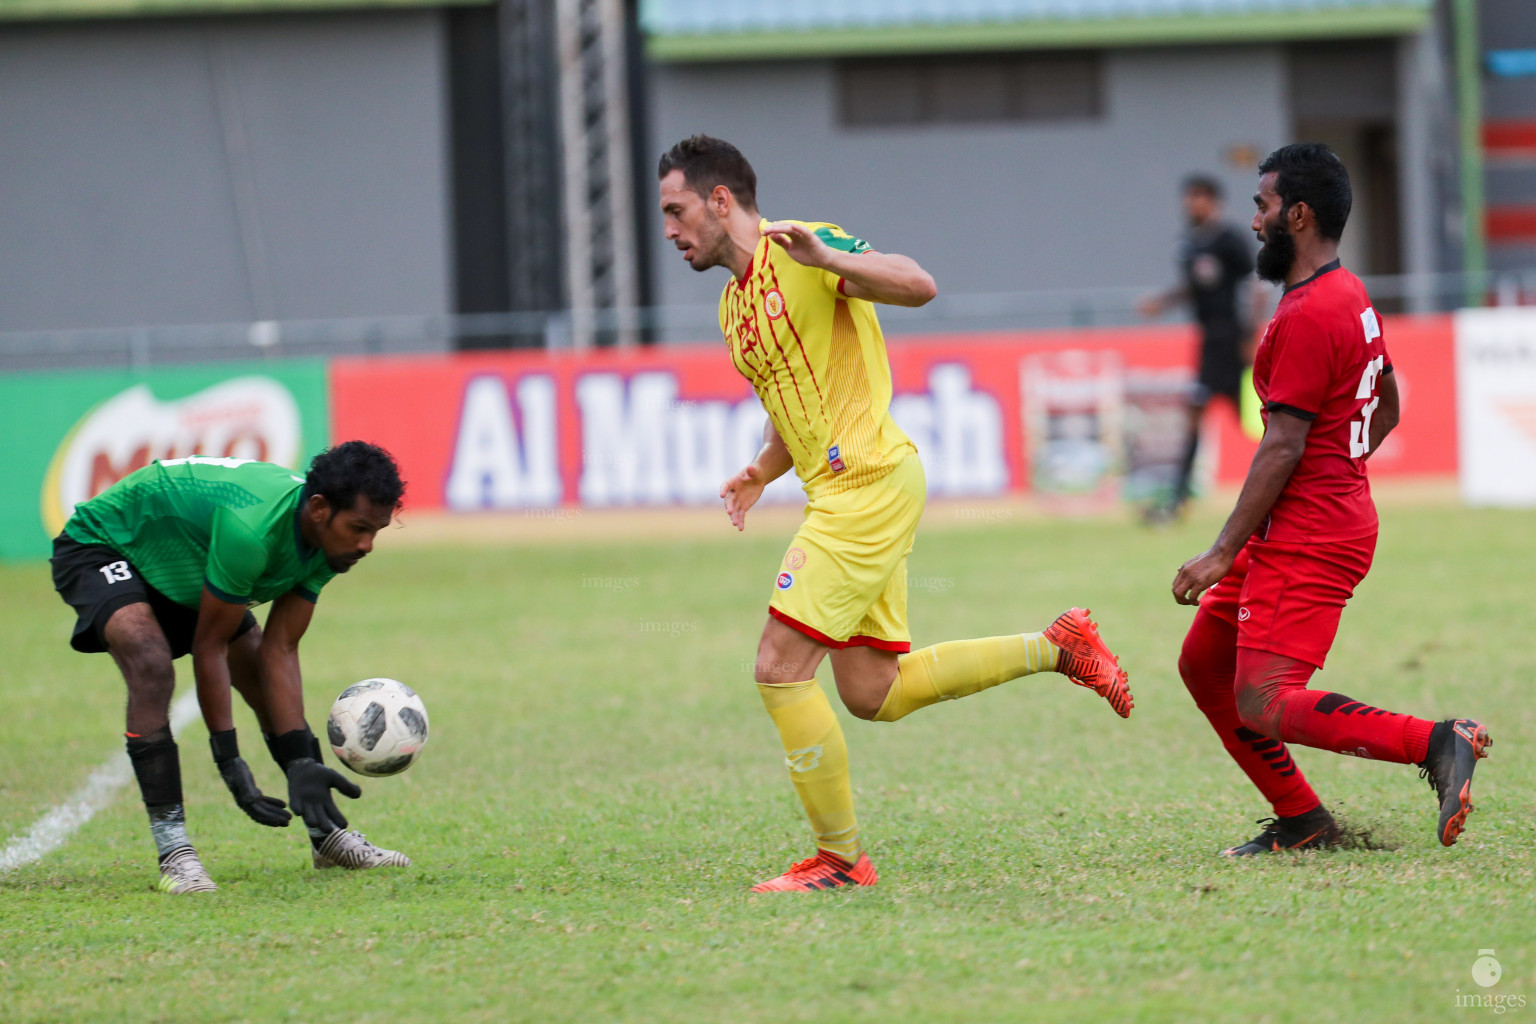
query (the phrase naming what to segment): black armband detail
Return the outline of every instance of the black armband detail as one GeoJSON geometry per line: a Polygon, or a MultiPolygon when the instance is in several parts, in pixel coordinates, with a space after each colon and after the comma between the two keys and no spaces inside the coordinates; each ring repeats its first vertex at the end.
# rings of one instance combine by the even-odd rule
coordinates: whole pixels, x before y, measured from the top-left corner
{"type": "Polygon", "coordinates": [[[240,757],[236,732],[235,728],[229,730],[210,734],[209,740],[213,758],[217,764],[240,757]]]}
{"type": "Polygon", "coordinates": [[[1387,365],[1379,372],[1382,376],[1393,373],[1394,369],[1393,365],[1387,365]]]}
{"type": "Polygon", "coordinates": [[[272,741],[271,748],[275,759],[285,773],[293,762],[302,759],[318,760],[318,742],[307,726],[276,736],[272,741]]]}
{"type": "Polygon", "coordinates": [[[1269,402],[1266,408],[1271,412],[1280,412],[1308,422],[1315,421],[1318,417],[1317,413],[1301,409],[1297,407],[1278,402],[1269,402]]]}

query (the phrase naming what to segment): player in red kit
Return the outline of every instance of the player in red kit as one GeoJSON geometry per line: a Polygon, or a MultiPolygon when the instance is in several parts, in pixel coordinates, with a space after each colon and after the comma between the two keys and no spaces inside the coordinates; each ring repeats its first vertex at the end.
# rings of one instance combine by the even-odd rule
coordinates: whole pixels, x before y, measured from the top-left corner
{"type": "Polygon", "coordinates": [[[1265,433],[1234,509],[1214,545],[1179,568],[1172,589],[1178,603],[1200,605],[1184,643],[1179,664],[1181,678],[1235,760],[1271,803],[1275,814],[1259,837],[1223,852],[1234,856],[1331,846],[1339,840],[1339,827],[1304,778],[1285,744],[1294,743],[1385,761],[1418,765],[1439,798],[1438,838],[1447,847],[1455,843],[1472,808],[1470,787],[1475,765],[1492,744],[1485,725],[1467,718],[1435,722],[1377,708],[1338,693],[1308,689],[1309,678],[1325,663],[1343,607],[1371,566],[1377,536],[1377,517],[1366,474],[1366,461],[1398,420],[1398,393],[1379,319],[1360,280],[1340,265],[1336,252],[1352,204],[1348,173],[1336,154],[1319,143],[1282,147],[1261,164],[1254,229],[1263,245],[1256,260],[1259,277],[1285,285],[1285,293],[1255,353],[1254,385],[1263,406],[1265,433]]]}

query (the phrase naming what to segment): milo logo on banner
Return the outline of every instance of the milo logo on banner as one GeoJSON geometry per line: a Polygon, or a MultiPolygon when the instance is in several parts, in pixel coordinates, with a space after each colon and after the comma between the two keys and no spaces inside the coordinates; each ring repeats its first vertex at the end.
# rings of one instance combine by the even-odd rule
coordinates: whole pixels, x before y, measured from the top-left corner
{"type": "Polygon", "coordinates": [[[41,497],[42,518],[49,535],[57,533],[79,503],[98,494],[132,472],[156,460],[190,456],[231,457],[295,465],[300,457],[302,427],[299,406],[289,389],[271,377],[251,375],[230,379],[174,401],[159,401],[148,384],[137,384],[97,404],[71,428],[55,451],[44,479],[41,497]]]}

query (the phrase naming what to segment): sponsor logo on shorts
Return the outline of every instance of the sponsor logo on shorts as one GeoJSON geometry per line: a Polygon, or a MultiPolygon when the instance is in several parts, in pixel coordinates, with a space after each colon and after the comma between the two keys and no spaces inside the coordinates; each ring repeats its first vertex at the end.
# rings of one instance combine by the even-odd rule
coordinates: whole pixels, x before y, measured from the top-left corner
{"type": "Polygon", "coordinates": [[[786,590],[791,588],[794,583],[794,575],[788,571],[779,573],[776,582],[777,589],[786,590]]]}
{"type": "Polygon", "coordinates": [[[786,568],[790,570],[800,570],[806,563],[806,554],[802,549],[797,546],[789,549],[784,562],[786,568]]]}
{"type": "Polygon", "coordinates": [[[834,474],[839,473],[845,470],[846,466],[841,458],[839,445],[832,445],[827,451],[827,456],[830,468],[834,474]]]}
{"type": "Polygon", "coordinates": [[[1249,620],[1251,616],[1250,610],[1246,607],[1240,607],[1237,614],[1237,617],[1240,622],[1245,622],[1249,620]]]}
{"type": "Polygon", "coordinates": [[[785,302],[782,293],[777,289],[771,289],[764,295],[763,302],[764,311],[770,319],[777,319],[783,316],[785,309],[785,302]]]}

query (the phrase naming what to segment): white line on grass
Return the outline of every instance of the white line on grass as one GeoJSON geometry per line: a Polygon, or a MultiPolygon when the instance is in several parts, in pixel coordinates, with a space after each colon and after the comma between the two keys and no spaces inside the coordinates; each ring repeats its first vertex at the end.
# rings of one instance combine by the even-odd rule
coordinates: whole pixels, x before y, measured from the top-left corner
{"type": "MultiPolygon", "coordinates": [[[[0,852],[0,874],[34,862],[66,843],[71,835],[112,802],[120,791],[133,777],[131,764],[125,751],[120,750],[93,771],[86,782],[63,803],[55,807],[35,822],[29,830],[12,838],[0,852]]],[[[171,732],[178,733],[196,718],[199,710],[194,690],[189,689],[172,706],[170,716],[171,732]]]]}

